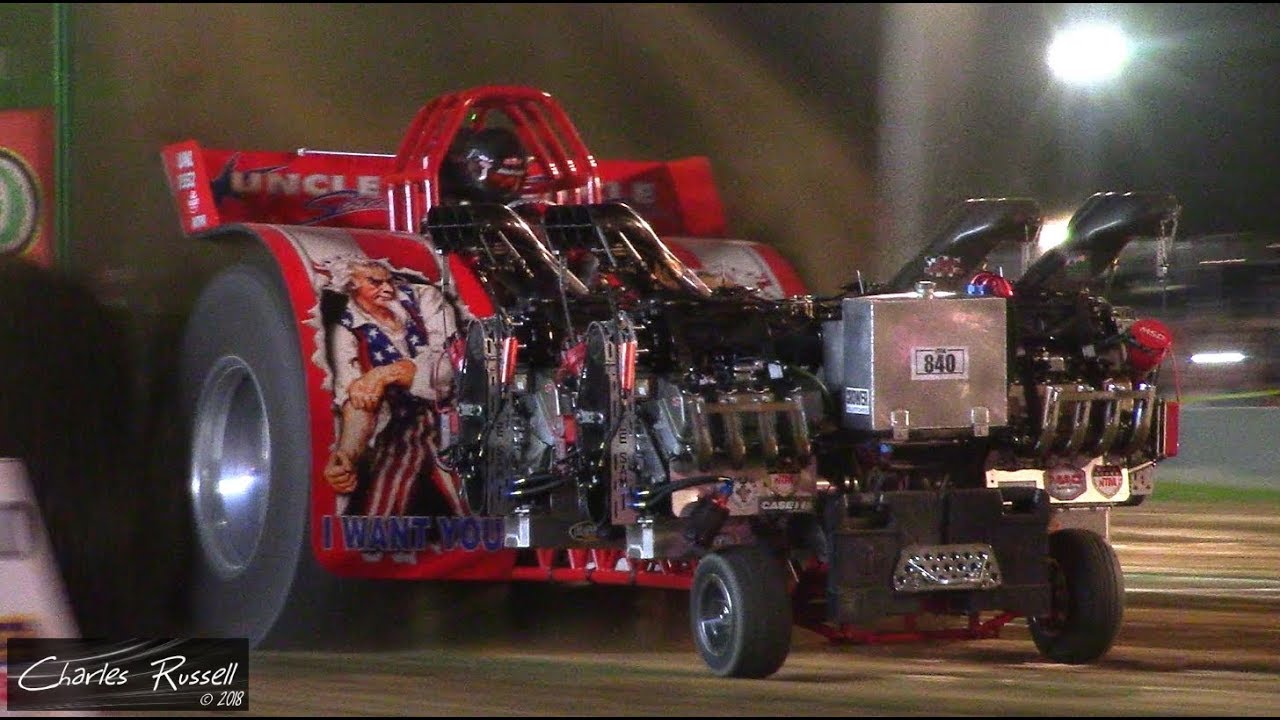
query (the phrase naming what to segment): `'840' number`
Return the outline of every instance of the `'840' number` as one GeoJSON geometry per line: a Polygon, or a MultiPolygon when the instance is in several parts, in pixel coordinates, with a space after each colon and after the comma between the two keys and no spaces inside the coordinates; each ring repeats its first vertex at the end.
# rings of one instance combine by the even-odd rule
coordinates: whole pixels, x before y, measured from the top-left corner
{"type": "Polygon", "coordinates": [[[912,379],[962,379],[967,377],[967,348],[920,348],[913,351],[912,379]]]}
{"type": "Polygon", "coordinates": [[[956,373],[958,361],[954,354],[946,353],[925,355],[923,371],[930,374],[935,373],[956,373]]]}

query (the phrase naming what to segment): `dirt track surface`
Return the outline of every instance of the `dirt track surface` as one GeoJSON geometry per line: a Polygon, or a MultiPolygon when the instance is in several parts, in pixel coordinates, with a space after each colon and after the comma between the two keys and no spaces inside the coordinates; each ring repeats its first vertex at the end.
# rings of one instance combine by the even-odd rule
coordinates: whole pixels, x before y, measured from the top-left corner
{"type": "MultiPolygon", "coordinates": [[[[896,715],[1061,715],[1274,716],[1280,713],[1280,507],[1201,508],[1152,502],[1113,514],[1112,539],[1126,572],[1127,610],[1119,641],[1107,656],[1092,666],[1069,666],[1045,662],[1037,653],[1024,624],[1016,620],[995,640],[903,645],[834,645],[807,631],[797,630],[789,659],[777,674],[762,681],[722,680],[709,674],[688,638],[684,593],[619,589],[628,593],[591,595],[599,588],[557,588],[551,603],[589,599],[594,606],[549,613],[547,622],[486,640],[480,634],[461,644],[426,637],[415,650],[397,653],[253,653],[250,670],[250,713],[266,715],[667,716],[896,715]],[[636,617],[635,622],[609,623],[609,616],[636,617]]],[[[474,613],[498,606],[490,589],[473,593],[474,613]]],[[[467,622],[482,627],[484,619],[471,616],[467,622]]]]}

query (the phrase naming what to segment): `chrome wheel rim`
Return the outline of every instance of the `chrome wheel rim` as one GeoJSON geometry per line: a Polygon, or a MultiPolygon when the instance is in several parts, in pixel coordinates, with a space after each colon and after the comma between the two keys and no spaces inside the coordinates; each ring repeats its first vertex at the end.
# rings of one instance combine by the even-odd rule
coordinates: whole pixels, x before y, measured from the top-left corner
{"type": "Polygon", "coordinates": [[[712,575],[700,590],[698,606],[697,631],[699,643],[711,653],[718,656],[726,654],[731,646],[735,621],[733,602],[723,580],[719,576],[712,575]]]}
{"type": "Polygon", "coordinates": [[[195,523],[201,546],[212,567],[224,577],[229,578],[243,573],[255,556],[263,533],[269,496],[271,465],[269,423],[260,386],[251,368],[239,357],[229,356],[220,359],[206,377],[197,404],[193,431],[190,487],[195,523]]]}

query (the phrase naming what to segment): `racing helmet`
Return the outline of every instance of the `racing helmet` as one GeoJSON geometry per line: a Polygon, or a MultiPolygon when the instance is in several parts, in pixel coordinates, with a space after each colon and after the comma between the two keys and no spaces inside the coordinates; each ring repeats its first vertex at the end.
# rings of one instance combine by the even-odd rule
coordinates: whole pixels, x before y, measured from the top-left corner
{"type": "Polygon", "coordinates": [[[467,131],[460,135],[453,145],[442,173],[442,192],[462,201],[507,203],[519,197],[525,180],[528,162],[528,155],[516,134],[509,128],[495,126],[476,131],[467,131]]]}

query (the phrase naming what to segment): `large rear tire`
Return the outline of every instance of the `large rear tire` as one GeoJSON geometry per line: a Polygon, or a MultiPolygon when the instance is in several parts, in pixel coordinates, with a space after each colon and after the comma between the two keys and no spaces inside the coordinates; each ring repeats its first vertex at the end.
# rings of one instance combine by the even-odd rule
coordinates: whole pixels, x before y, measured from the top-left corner
{"type": "Polygon", "coordinates": [[[270,262],[246,262],[221,271],[202,291],[188,320],[181,351],[180,393],[191,449],[187,488],[196,544],[191,571],[190,633],[197,636],[247,637],[254,647],[308,648],[405,645],[412,636],[408,613],[412,610],[413,584],[338,579],[320,567],[312,555],[309,526],[312,453],[304,365],[296,324],[280,273],[270,262]]]}
{"type": "Polygon", "coordinates": [[[1117,556],[1106,539],[1094,532],[1077,528],[1069,528],[1054,533],[1049,537],[1050,555],[1051,612],[1047,615],[1029,619],[1029,629],[1039,651],[1052,661],[1069,664],[1083,664],[1095,661],[1110,649],[1122,624],[1124,604],[1124,589],[1122,569],[1117,556]]]}
{"type": "Polygon", "coordinates": [[[690,594],[690,618],[694,641],[700,654],[713,673],[720,677],[763,678],[773,674],[783,665],[790,649],[793,622],[791,600],[781,560],[761,545],[733,547],[707,555],[699,561],[690,594]]]}

